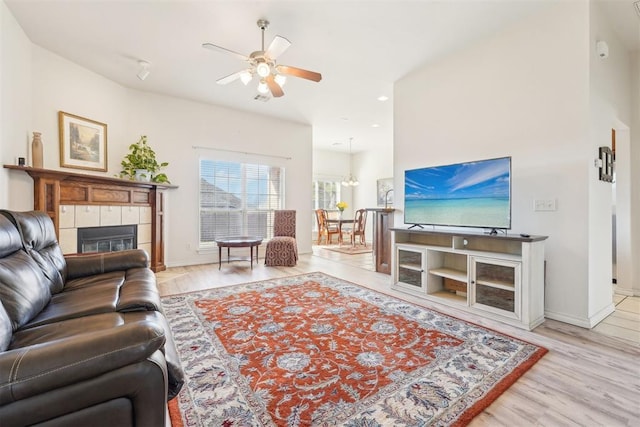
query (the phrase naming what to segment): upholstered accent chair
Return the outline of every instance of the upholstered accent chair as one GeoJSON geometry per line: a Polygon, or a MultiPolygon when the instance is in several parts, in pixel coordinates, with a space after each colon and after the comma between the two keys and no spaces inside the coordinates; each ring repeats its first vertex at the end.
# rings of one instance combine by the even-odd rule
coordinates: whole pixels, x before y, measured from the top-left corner
{"type": "Polygon", "coordinates": [[[350,238],[351,245],[355,245],[355,239],[359,235],[360,243],[366,247],[366,242],[365,233],[367,213],[366,209],[360,209],[355,212],[353,227],[346,232],[350,238]]]}
{"type": "Polygon", "coordinates": [[[323,209],[317,209],[315,212],[317,223],[318,233],[317,240],[317,244],[320,245],[323,239],[323,237],[327,244],[332,244],[332,236],[337,235],[339,240],[341,239],[339,226],[336,224],[329,224],[327,220],[327,211],[323,209]]]}
{"type": "Polygon", "coordinates": [[[298,254],[296,238],[296,210],[278,210],[274,212],[274,237],[267,242],[265,258],[265,266],[295,266],[298,259],[298,254]]]}

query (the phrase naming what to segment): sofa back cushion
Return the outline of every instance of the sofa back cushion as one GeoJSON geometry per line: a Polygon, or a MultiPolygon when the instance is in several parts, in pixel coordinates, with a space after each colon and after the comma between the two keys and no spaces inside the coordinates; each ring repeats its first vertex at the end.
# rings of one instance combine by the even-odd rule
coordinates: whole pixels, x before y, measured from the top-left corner
{"type": "Polygon", "coordinates": [[[20,234],[24,248],[31,257],[35,260],[42,270],[49,283],[50,292],[54,294],[62,291],[66,277],[66,262],[58,243],[53,222],[49,216],[45,213],[40,211],[18,212],[5,210],[1,213],[9,218],[17,228],[20,234]]]}
{"type": "MultiPolygon", "coordinates": [[[[0,216],[0,301],[11,325],[12,332],[25,324],[43,310],[51,298],[50,289],[41,269],[31,256],[24,251],[20,237],[16,228],[7,218],[0,216]]],[[[4,326],[0,326],[0,330],[4,330],[4,326]]]]}

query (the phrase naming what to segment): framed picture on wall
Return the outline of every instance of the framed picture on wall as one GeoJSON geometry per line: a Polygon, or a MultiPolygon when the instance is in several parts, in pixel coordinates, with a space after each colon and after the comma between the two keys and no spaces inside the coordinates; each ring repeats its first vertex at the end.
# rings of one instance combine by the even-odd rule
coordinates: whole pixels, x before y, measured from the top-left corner
{"type": "Polygon", "coordinates": [[[377,206],[388,206],[393,204],[393,190],[393,178],[387,178],[383,179],[377,179],[377,206]]]}
{"type": "Polygon", "coordinates": [[[93,120],[60,111],[59,116],[60,160],[61,167],[100,171],[107,171],[107,125],[93,120]]]}

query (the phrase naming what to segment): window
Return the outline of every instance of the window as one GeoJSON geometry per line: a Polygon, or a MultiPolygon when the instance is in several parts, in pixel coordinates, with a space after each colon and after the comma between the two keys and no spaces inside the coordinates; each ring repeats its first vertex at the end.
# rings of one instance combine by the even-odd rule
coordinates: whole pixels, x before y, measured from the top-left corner
{"type": "Polygon", "coordinates": [[[336,204],[340,199],[340,192],[341,186],[339,181],[325,180],[315,180],[313,183],[313,192],[312,190],[313,198],[313,221],[314,227],[313,231],[317,231],[317,220],[315,216],[315,209],[324,209],[328,211],[336,210],[336,204]]]}
{"type": "Polygon", "coordinates": [[[313,209],[336,210],[336,204],[340,199],[340,183],[326,180],[317,180],[313,182],[313,209]]]}
{"type": "Polygon", "coordinates": [[[273,235],[273,211],[284,207],[284,167],[276,166],[200,159],[200,248],[214,247],[216,238],[235,236],[258,236],[268,239],[273,235]]]}

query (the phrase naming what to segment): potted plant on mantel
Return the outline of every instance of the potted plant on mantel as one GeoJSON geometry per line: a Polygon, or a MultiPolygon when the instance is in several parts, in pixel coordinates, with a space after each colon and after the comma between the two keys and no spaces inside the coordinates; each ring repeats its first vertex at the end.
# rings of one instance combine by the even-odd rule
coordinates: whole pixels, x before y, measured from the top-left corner
{"type": "Polygon", "coordinates": [[[158,173],[161,168],[168,166],[168,162],[159,163],[156,159],[156,152],[147,144],[147,135],[142,135],[137,143],[129,145],[129,152],[121,162],[122,169],[120,173],[120,178],[127,178],[146,182],[169,183],[169,179],[165,173],[158,173]]]}

